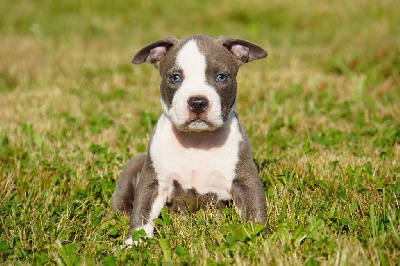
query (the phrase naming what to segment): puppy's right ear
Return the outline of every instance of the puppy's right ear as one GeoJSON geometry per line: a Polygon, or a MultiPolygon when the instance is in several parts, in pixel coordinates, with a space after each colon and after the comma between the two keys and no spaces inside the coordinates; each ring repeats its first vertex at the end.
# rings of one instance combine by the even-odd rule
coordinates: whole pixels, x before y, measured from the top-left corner
{"type": "Polygon", "coordinates": [[[136,64],[140,64],[146,62],[146,63],[150,63],[152,64],[157,68],[159,67],[159,63],[166,54],[170,49],[170,48],[174,46],[178,40],[175,36],[170,36],[166,38],[152,43],[144,47],[133,57],[132,62],[132,63],[136,64]]]}

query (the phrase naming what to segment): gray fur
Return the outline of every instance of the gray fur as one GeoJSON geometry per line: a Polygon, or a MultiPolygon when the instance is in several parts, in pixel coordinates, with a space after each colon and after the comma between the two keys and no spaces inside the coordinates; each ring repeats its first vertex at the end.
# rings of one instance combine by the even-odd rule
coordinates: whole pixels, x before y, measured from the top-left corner
{"type": "Polygon", "coordinates": [[[232,186],[232,193],[233,199],[241,215],[242,221],[254,221],[267,226],[265,231],[268,232],[267,217],[265,202],[265,196],[262,183],[259,177],[257,168],[253,160],[250,142],[242,124],[239,124],[243,140],[240,145],[239,160],[236,170],[236,176],[232,186]]]}
{"type": "Polygon", "coordinates": [[[217,209],[221,209],[226,207],[229,205],[229,201],[218,200],[216,195],[213,193],[200,194],[194,189],[184,190],[178,182],[174,180],[174,191],[172,197],[166,203],[167,207],[170,212],[179,212],[184,214],[189,213],[193,213],[197,212],[200,208],[213,207],[217,209]]]}
{"type": "Polygon", "coordinates": [[[141,173],[141,177],[136,188],[135,193],[136,200],[133,201],[133,205],[128,232],[128,237],[131,236],[133,230],[143,225],[149,221],[149,217],[152,205],[154,201],[157,196],[158,190],[158,183],[156,175],[152,166],[150,158],[148,156],[144,164],[143,169],[141,173]]]}
{"type": "Polygon", "coordinates": [[[120,211],[130,215],[132,211],[133,202],[135,197],[135,190],[139,180],[144,163],[147,157],[147,153],[141,153],[130,160],[127,164],[120,176],[117,182],[116,186],[115,191],[112,197],[112,204],[111,206],[113,210],[120,211]]]}

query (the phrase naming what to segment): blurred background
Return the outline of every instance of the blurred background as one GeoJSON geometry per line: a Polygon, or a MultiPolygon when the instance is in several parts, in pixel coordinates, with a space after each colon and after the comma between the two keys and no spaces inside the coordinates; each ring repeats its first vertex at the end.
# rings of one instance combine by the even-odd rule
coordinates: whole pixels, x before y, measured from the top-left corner
{"type": "MultiPolygon", "coordinates": [[[[138,48],[152,41],[173,35],[179,38],[195,34],[204,34],[213,36],[226,35],[251,40],[264,46],[269,50],[271,58],[266,61],[273,67],[288,66],[289,59],[298,59],[316,69],[321,69],[326,72],[338,74],[354,72],[371,74],[371,81],[399,73],[399,8],[396,1],[385,0],[381,1],[356,0],[352,1],[311,1],[277,0],[267,1],[257,0],[241,1],[237,0],[225,1],[181,1],[173,0],[166,2],[157,0],[139,1],[73,1],[28,0],[16,1],[5,0],[0,3],[1,64],[2,72],[11,71],[13,60],[20,54],[19,64],[24,64],[24,57],[34,56],[38,65],[46,57],[53,56],[52,51],[72,47],[83,54],[94,50],[99,53],[114,53],[115,57],[130,58],[138,48]],[[47,50],[38,56],[37,49],[47,50]]],[[[67,63],[68,58],[58,58],[61,64],[67,63]]],[[[72,57],[65,53],[64,57],[72,57]]]]}

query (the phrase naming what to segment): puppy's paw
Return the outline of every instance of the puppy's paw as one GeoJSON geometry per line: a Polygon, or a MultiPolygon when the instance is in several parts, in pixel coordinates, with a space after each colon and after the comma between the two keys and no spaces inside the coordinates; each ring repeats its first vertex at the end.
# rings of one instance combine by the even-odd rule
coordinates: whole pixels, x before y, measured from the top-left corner
{"type": "Polygon", "coordinates": [[[134,246],[138,246],[139,242],[140,241],[134,241],[133,242],[132,237],[128,237],[130,238],[126,239],[120,247],[121,250],[125,249],[129,249],[133,247],[134,246]]]}

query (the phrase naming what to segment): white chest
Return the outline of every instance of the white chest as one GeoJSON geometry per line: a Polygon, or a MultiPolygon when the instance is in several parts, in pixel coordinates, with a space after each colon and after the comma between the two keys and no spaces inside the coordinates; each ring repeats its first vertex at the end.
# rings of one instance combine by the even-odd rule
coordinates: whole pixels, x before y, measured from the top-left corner
{"type": "Polygon", "coordinates": [[[173,126],[166,116],[162,115],[157,123],[157,127],[150,145],[150,154],[155,171],[160,185],[166,191],[172,192],[173,182],[177,180],[184,190],[194,188],[199,194],[212,193],[216,193],[219,198],[224,200],[231,199],[230,191],[233,179],[235,178],[235,169],[238,162],[239,154],[239,145],[242,140],[236,116],[233,116],[224,127],[212,132],[192,133],[185,133],[174,130],[173,126]]]}

